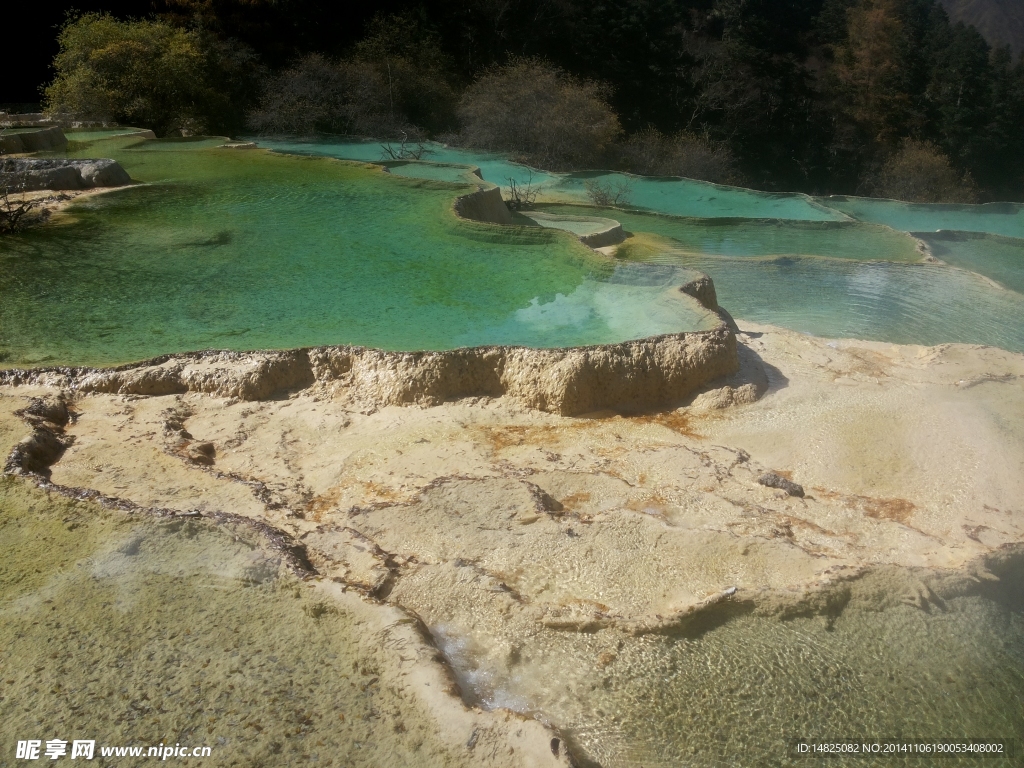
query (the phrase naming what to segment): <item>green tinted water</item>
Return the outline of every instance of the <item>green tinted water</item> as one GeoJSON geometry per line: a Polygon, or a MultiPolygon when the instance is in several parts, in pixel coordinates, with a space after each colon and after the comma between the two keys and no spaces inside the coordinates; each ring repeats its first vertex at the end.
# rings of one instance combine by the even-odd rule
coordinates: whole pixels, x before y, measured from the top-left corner
{"type": "MultiPolygon", "coordinates": [[[[545,195],[575,202],[586,202],[588,198],[584,183],[592,179],[606,185],[625,184],[630,190],[628,197],[630,205],[679,216],[772,218],[821,221],[846,219],[844,215],[815,203],[805,196],[797,194],[772,194],[678,178],[652,178],[605,172],[561,174],[534,169],[512,162],[502,155],[454,148],[430,142],[425,145],[424,160],[479,167],[484,179],[500,186],[507,186],[509,178],[515,178],[520,185],[531,183],[545,195]]],[[[383,158],[380,142],[336,140],[290,141],[259,138],[260,145],[279,151],[378,162],[383,158]]],[[[417,173],[413,166],[403,172],[410,174],[417,173]]]]}
{"type": "Polygon", "coordinates": [[[950,264],[982,274],[1019,293],[1024,293],[1024,240],[969,232],[940,232],[936,233],[915,233],[918,237],[927,243],[934,256],[950,264]]]}
{"type": "Polygon", "coordinates": [[[123,136],[130,134],[143,132],[144,129],[133,128],[129,127],[116,127],[118,128],[98,129],[76,129],[66,130],[65,134],[69,141],[93,141],[123,136]]]}
{"type": "MultiPolygon", "coordinates": [[[[502,228],[455,220],[451,199],[472,189],[471,164],[495,181],[528,170],[500,156],[428,145],[433,163],[391,162],[391,174],[325,159],[219,148],[221,139],[144,142],[97,130],[74,135],[97,138],[77,156],[113,156],[146,185],[96,197],[76,206],[75,223],[36,229],[0,242],[0,360],[12,365],[55,363],[107,364],[202,347],[243,349],[355,343],[391,349],[438,348],[491,343],[561,346],[606,342],[708,326],[714,320],[672,291],[694,267],[713,275],[721,301],[734,315],[820,335],[859,337],[905,343],[973,342],[1024,351],[1021,298],[952,268],[852,262],[914,262],[920,258],[914,238],[886,226],[850,221],[814,221],[824,209],[799,196],[776,196],[679,180],[633,180],[663,196],[662,209],[695,211],[705,219],[571,205],[543,205],[569,232],[591,232],[598,223],[577,219],[609,212],[626,230],[662,243],[639,258],[685,271],[655,270],[603,260],[565,235],[533,227],[502,228]],[[720,218],[741,209],[745,215],[786,213],[781,219],[720,218]]],[[[939,258],[1021,290],[1023,239],[924,235],[939,258]]],[[[915,206],[845,198],[850,213],[912,211],[918,219],[889,222],[904,227],[928,217],[964,228],[999,228],[1020,215],[1015,206],[915,206]]],[[[378,142],[263,142],[282,150],[380,160],[378,142]]],[[[586,176],[537,173],[535,181],[563,191],[586,176]]]]}
{"type": "Polygon", "coordinates": [[[654,262],[683,266],[706,272],[713,277],[720,303],[737,318],[781,326],[818,336],[869,339],[904,344],[976,343],[1024,353],[1024,294],[993,287],[978,275],[940,265],[826,260],[812,257],[748,258],[706,257],[667,249],[649,258],[654,262]]]}
{"type": "MultiPolygon", "coordinates": [[[[621,185],[625,188],[624,205],[676,216],[706,218],[771,218],[808,221],[843,221],[851,217],[862,222],[885,225],[904,232],[951,230],[985,232],[1024,239],[1024,205],[1009,203],[996,203],[981,205],[940,205],[903,203],[898,201],[839,196],[816,198],[790,193],[775,194],[675,177],[655,178],[602,171],[562,174],[534,169],[512,162],[500,154],[453,148],[427,141],[423,160],[480,167],[484,179],[504,187],[511,176],[523,184],[529,179],[543,194],[575,203],[586,203],[588,199],[584,183],[591,179],[612,188],[621,185]]],[[[259,138],[261,145],[280,151],[379,162],[383,156],[380,142],[339,139],[301,140],[280,140],[259,138]]],[[[430,168],[412,163],[401,173],[433,178],[430,168]]]]}
{"type": "Polygon", "coordinates": [[[919,261],[922,256],[913,237],[886,227],[849,222],[823,222],[772,220],[686,218],[620,210],[610,212],[604,209],[584,206],[544,205],[538,209],[548,213],[575,216],[611,216],[622,224],[625,231],[652,233],[671,239],[677,249],[692,253],[713,256],[816,256],[858,260],[919,261]]]}
{"type": "MultiPolygon", "coordinates": [[[[594,231],[598,223],[572,223],[571,217],[610,217],[620,221],[627,232],[657,235],[670,241],[664,252],[644,257],[665,264],[680,264],[707,271],[716,281],[720,300],[734,315],[820,335],[850,336],[906,343],[972,342],[1024,350],[1021,296],[998,291],[969,275],[951,269],[905,269],[883,264],[857,266],[833,262],[839,260],[917,263],[923,257],[911,232],[940,229],[1000,233],[1003,237],[940,236],[922,235],[939,259],[992,278],[1008,288],[1024,291],[1024,238],[1024,207],[1008,203],[974,206],[912,205],[892,201],[836,197],[813,200],[797,195],[774,195],[680,179],[652,179],[605,173],[561,174],[532,171],[499,156],[427,144],[430,160],[479,166],[485,179],[501,185],[509,175],[521,180],[532,174],[545,199],[585,200],[584,180],[594,179],[606,185],[620,183],[628,187],[626,209],[611,210],[578,204],[542,204],[538,211],[565,219],[556,222],[533,216],[537,223],[580,233],[594,231]],[[822,264],[807,256],[830,260],[822,264]]],[[[272,141],[268,144],[286,151],[302,151],[342,157],[380,158],[380,145],[370,142],[323,141],[290,144],[272,141]]],[[[411,175],[435,173],[423,163],[408,163],[402,171],[411,175]]]]}
{"type": "Polygon", "coordinates": [[[589,199],[585,183],[590,180],[614,189],[625,188],[623,205],[678,216],[716,218],[771,218],[812,221],[836,221],[846,219],[844,215],[836,211],[816,204],[804,195],[788,193],[771,194],[736,187],[722,186],[700,181],[673,177],[657,178],[605,172],[567,174],[548,190],[551,195],[585,202],[589,199]]]}
{"type": "Polygon", "coordinates": [[[861,221],[882,224],[908,232],[918,232],[946,230],[981,232],[1017,238],[1024,238],[1024,205],[1013,203],[993,203],[981,205],[949,205],[905,203],[889,200],[849,197],[820,198],[821,203],[861,221]]]}
{"type": "Polygon", "coordinates": [[[412,163],[400,162],[391,162],[386,165],[388,172],[400,176],[430,180],[444,181],[456,183],[476,183],[479,179],[467,166],[419,162],[412,163]]]}
{"type": "Polygon", "coordinates": [[[94,197],[75,206],[74,223],[33,229],[0,241],[0,351],[12,365],[48,363],[107,364],[195,348],[253,349],[353,343],[389,349],[440,348],[498,342],[536,346],[605,343],[639,336],[706,327],[706,313],[686,298],[666,302],[664,281],[614,280],[617,268],[565,234],[540,229],[500,228],[457,220],[451,210],[453,197],[473,190],[469,186],[394,178],[375,170],[327,160],[218,148],[219,139],[161,142],[114,139],[96,143],[80,154],[118,158],[134,179],[150,183],[94,197]],[[634,328],[620,319],[653,304],[662,308],[634,328]],[[550,304],[558,321],[548,325],[535,319],[550,304]]]}

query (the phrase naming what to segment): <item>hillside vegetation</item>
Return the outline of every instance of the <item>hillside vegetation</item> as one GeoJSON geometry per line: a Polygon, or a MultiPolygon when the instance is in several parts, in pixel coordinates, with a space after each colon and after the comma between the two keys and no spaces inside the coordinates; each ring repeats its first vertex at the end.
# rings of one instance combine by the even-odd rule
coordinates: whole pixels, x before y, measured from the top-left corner
{"type": "Polygon", "coordinates": [[[942,4],[952,20],[976,27],[990,44],[997,47],[1008,45],[1016,57],[1024,52],[1024,3],[1019,0],[942,0],[942,4]]]}
{"type": "MultiPolygon", "coordinates": [[[[163,12],[151,20],[124,22],[93,14],[69,21],[62,32],[55,79],[47,91],[49,108],[149,125],[160,131],[191,130],[252,131],[277,134],[350,133],[382,137],[428,138],[502,151],[551,168],[613,167],[653,175],[682,175],[780,190],[865,194],[897,189],[918,199],[1021,199],[1024,195],[1024,62],[1007,48],[993,48],[976,28],[952,22],[938,0],[558,0],[429,0],[394,15],[378,15],[355,41],[348,30],[334,28],[324,0],[164,0],[163,12]],[[896,187],[894,173],[919,173],[922,177],[896,187]]],[[[1016,8],[1016,0],[942,0],[965,8],[1016,8]]]]}

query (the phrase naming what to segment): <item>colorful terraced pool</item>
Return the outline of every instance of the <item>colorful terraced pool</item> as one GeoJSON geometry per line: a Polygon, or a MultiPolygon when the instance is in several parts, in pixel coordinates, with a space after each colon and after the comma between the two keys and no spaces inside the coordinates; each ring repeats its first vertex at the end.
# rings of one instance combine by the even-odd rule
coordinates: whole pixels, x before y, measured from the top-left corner
{"type": "Polygon", "coordinates": [[[391,349],[440,349],[488,344],[558,347],[603,343],[715,326],[719,319],[675,289],[689,278],[685,269],[651,271],[613,262],[587,249],[570,234],[541,228],[496,227],[457,219],[451,209],[454,197],[474,190],[470,185],[389,177],[374,168],[326,160],[220,148],[220,140],[166,142],[111,139],[91,144],[79,153],[114,156],[142,185],[87,199],[75,206],[73,223],[31,230],[2,242],[0,289],[6,299],[0,311],[0,348],[8,364],[111,364],[194,348],[275,348],[348,343],[391,349]]]}
{"type": "Polygon", "coordinates": [[[260,141],[274,151],[223,149],[221,139],[151,141],[116,130],[71,133],[70,155],[115,158],[142,184],[75,203],[72,220],[4,239],[0,252],[0,359],[5,365],[114,364],[170,352],[204,348],[255,349],[350,343],[394,350],[439,349],[488,344],[548,347],[595,344],[712,327],[718,319],[675,289],[698,269],[713,276],[721,303],[737,317],[816,334],[924,344],[967,341],[1024,352],[1024,208],[1018,205],[926,206],[860,199],[775,195],[681,179],[647,179],[607,173],[561,174],[533,171],[497,155],[427,145],[426,162],[389,162],[387,175],[379,167],[330,158],[381,162],[379,143],[327,140],[316,142],[260,141]],[[453,199],[476,188],[485,182],[530,178],[542,191],[538,212],[509,228],[459,219],[451,211],[453,199]],[[575,239],[610,219],[620,221],[628,236],[615,259],[595,253],[575,239]],[[628,205],[613,209],[589,206],[583,184],[589,178],[628,183],[628,205]]]}

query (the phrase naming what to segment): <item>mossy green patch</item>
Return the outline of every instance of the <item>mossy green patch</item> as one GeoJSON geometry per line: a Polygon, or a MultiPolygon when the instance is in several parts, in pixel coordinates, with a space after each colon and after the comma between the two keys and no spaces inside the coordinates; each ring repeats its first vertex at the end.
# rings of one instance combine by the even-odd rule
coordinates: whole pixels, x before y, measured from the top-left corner
{"type": "Polygon", "coordinates": [[[38,491],[20,479],[0,480],[0,717],[6,737],[13,739],[94,739],[101,746],[177,744],[213,748],[203,766],[277,766],[313,761],[323,766],[466,765],[469,754],[452,756],[438,739],[432,718],[395,679],[386,639],[365,630],[365,619],[326,599],[313,586],[286,575],[276,557],[244,530],[225,531],[204,520],[160,520],[140,514],[130,516],[38,491]]]}

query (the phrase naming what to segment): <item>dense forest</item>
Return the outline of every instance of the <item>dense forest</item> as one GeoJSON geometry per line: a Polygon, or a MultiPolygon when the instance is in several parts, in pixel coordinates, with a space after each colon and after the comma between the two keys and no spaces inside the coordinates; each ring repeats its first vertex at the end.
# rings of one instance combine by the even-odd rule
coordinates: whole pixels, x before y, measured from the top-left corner
{"type": "Polygon", "coordinates": [[[771,189],[882,195],[947,202],[1024,198],[1024,58],[1015,59],[1009,47],[992,49],[975,28],[951,21],[939,0],[433,0],[404,6],[395,2],[356,29],[337,27],[322,0],[162,0],[148,20],[126,23],[104,15],[84,15],[66,24],[46,100],[51,109],[154,126],[159,132],[294,133],[335,132],[432,138],[507,151],[554,168],[613,166],[642,173],[687,175],[771,189]]]}

